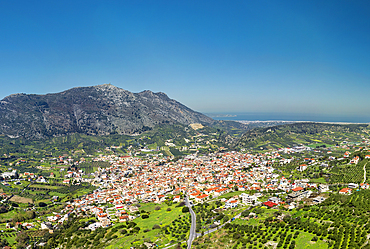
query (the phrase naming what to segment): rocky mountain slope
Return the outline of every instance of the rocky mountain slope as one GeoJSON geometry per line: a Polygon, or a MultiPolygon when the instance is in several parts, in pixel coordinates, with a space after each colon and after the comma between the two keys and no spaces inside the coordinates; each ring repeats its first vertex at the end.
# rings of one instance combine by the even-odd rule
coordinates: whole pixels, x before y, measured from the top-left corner
{"type": "Polygon", "coordinates": [[[150,91],[145,91],[138,93],[133,93],[109,84],[95,86],[74,88],[60,93],[42,95],[28,94],[16,94],[6,97],[0,101],[0,133],[11,137],[40,138],[77,133],[93,135],[120,134],[138,134],[150,129],[157,125],[179,123],[186,125],[193,123],[200,123],[204,125],[213,125],[216,121],[200,113],[194,111],[180,103],[170,98],[164,93],[154,93],[150,91]]]}

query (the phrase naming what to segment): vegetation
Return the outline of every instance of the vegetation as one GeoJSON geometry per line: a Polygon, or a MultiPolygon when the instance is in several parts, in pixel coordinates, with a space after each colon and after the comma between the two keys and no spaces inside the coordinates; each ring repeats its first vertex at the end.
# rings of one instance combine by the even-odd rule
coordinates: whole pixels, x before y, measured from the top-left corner
{"type": "Polygon", "coordinates": [[[357,142],[362,140],[364,136],[368,137],[368,132],[369,126],[366,124],[358,124],[344,125],[334,124],[312,123],[295,123],[293,124],[284,125],[265,128],[258,128],[248,131],[235,143],[235,147],[240,148],[255,148],[253,149],[261,148],[268,149],[290,147],[295,145],[304,144],[308,145],[312,144],[316,144],[315,147],[319,146],[328,145],[332,146],[337,144],[340,141],[357,142]]]}

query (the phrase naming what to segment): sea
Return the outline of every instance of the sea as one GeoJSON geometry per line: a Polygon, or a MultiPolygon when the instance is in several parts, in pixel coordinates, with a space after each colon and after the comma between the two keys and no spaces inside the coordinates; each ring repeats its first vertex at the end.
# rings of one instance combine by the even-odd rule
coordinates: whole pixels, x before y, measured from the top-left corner
{"type": "Polygon", "coordinates": [[[341,123],[370,123],[370,115],[365,116],[355,116],[333,115],[310,114],[288,113],[204,113],[208,116],[214,119],[219,120],[247,121],[307,121],[318,122],[341,123]]]}

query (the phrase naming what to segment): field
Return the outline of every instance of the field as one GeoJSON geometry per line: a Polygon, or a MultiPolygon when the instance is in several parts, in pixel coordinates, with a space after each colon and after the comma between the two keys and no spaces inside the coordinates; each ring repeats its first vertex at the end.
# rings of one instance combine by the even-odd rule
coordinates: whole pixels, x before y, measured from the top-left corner
{"type": "Polygon", "coordinates": [[[308,233],[302,232],[304,233],[299,233],[301,234],[297,237],[296,244],[296,248],[299,249],[324,249],[328,248],[328,246],[325,242],[321,241],[319,241],[315,242],[311,241],[314,236],[314,235],[308,233]]]}
{"type": "Polygon", "coordinates": [[[27,198],[18,196],[14,196],[9,200],[11,201],[19,203],[33,203],[33,200],[31,198],[27,198]]]}
{"type": "Polygon", "coordinates": [[[0,218],[4,220],[11,219],[12,219],[17,212],[18,211],[14,209],[14,210],[4,213],[2,213],[0,214],[0,218]]]}
{"type": "Polygon", "coordinates": [[[357,165],[355,164],[340,164],[336,166],[330,171],[331,175],[330,180],[331,183],[359,183],[363,182],[364,178],[364,172],[363,168],[366,163],[367,165],[369,160],[361,160],[357,165]]]}

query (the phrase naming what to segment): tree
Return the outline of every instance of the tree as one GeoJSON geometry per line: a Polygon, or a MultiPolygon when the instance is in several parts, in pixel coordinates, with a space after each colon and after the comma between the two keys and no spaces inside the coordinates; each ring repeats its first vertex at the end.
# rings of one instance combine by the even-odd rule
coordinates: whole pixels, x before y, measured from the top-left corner
{"type": "Polygon", "coordinates": [[[48,205],[44,202],[39,202],[39,207],[46,207],[48,205]]]}
{"type": "Polygon", "coordinates": [[[229,219],[230,218],[226,215],[225,215],[222,220],[224,223],[228,221],[229,219]]]}
{"type": "Polygon", "coordinates": [[[187,207],[183,207],[182,209],[182,213],[186,213],[189,212],[189,208],[187,207]]]}

